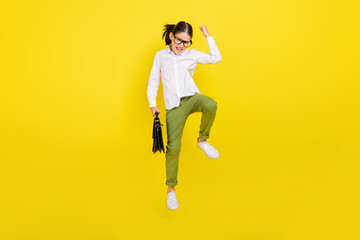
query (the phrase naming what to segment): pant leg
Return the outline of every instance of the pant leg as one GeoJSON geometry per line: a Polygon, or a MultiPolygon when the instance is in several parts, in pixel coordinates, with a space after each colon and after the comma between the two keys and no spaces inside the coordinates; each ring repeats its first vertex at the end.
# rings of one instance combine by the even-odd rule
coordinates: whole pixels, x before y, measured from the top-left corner
{"type": "Polygon", "coordinates": [[[179,157],[181,149],[181,139],[183,132],[184,127],[187,117],[182,107],[180,106],[166,111],[167,138],[167,143],[165,155],[166,157],[166,180],[165,184],[169,186],[175,186],[178,182],[177,177],[178,173],[179,157]]]}
{"type": "Polygon", "coordinates": [[[198,112],[202,112],[201,124],[200,125],[199,136],[204,139],[208,139],[210,136],[210,131],[215,119],[216,114],[217,110],[217,102],[212,98],[206,95],[198,93],[196,93],[196,94],[187,99],[183,103],[183,107],[186,115],[190,115],[191,113],[198,112]]]}

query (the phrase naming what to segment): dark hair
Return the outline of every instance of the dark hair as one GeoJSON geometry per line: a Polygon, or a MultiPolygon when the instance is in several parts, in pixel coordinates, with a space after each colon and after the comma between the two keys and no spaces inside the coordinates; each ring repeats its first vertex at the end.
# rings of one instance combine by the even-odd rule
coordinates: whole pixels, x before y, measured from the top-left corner
{"type": "Polygon", "coordinates": [[[181,21],[176,24],[165,24],[164,27],[164,33],[162,34],[162,38],[163,40],[165,36],[165,44],[167,45],[171,44],[171,40],[169,36],[170,32],[174,33],[172,34],[174,35],[179,32],[186,32],[192,39],[193,33],[192,25],[184,21],[181,21]]]}

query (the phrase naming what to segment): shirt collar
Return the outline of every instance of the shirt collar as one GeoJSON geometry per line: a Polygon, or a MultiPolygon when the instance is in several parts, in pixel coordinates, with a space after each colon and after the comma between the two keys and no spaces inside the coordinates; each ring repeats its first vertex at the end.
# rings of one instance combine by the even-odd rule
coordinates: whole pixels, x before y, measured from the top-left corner
{"type": "MultiPolygon", "coordinates": [[[[171,43],[170,43],[167,49],[168,54],[169,54],[178,55],[176,54],[171,50],[171,43]]],[[[184,56],[184,55],[186,51],[186,49],[183,53],[179,54],[180,56],[184,56]]]]}

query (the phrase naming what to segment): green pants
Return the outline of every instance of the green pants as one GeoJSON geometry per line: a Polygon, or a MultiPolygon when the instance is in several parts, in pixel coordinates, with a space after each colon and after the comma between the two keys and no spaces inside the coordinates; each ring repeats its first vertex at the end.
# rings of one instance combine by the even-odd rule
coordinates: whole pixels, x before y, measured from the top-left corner
{"type": "MultiPolygon", "coordinates": [[[[208,139],[210,135],[210,130],[214,121],[217,109],[217,102],[210,97],[196,92],[195,95],[185,97],[181,98],[180,104],[179,106],[166,111],[167,140],[166,153],[165,152],[166,160],[166,180],[165,184],[169,186],[175,186],[178,182],[177,178],[179,161],[179,156],[181,149],[181,139],[185,123],[189,115],[195,112],[202,112],[201,124],[200,125],[199,136],[204,139],[208,139]]],[[[194,139],[194,144],[196,144],[196,140],[194,139]]]]}

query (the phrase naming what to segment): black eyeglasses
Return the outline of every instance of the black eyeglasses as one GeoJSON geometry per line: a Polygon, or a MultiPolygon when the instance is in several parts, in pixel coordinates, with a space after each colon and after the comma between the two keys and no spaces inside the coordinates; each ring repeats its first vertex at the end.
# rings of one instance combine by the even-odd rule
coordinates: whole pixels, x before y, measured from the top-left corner
{"type": "Polygon", "coordinates": [[[174,37],[174,42],[177,44],[181,44],[182,42],[184,47],[188,47],[191,46],[192,42],[192,41],[191,39],[189,43],[189,41],[185,41],[180,38],[179,38],[175,36],[174,37]]]}

